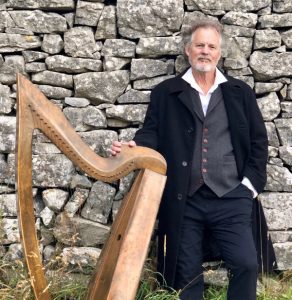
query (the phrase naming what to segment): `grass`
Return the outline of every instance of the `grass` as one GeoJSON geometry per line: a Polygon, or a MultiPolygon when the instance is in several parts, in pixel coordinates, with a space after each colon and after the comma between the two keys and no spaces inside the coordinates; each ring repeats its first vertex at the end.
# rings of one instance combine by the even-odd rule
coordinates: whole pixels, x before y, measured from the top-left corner
{"type": "MultiPolygon", "coordinates": [[[[0,300],[32,300],[34,299],[29,280],[28,275],[22,261],[6,262],[0,259],[0,300]]],[[[81,280],[63,268],[60,268],[52,273],[49,280],[50,289],[53,300],[84,300],[86,293],[88,280],[81,280]]],[[[292,300],[292,271],[288,271],[276,277],[263,277],[258,287],[257,300],[292,300]]],[[[166,290],[161,287],[157,279],[157,274],[150,269],[146,263],[146,265],[137,295],[135,300],[179,300],[179,293],[171,289],[166,290]]],[[[204,300],[226,300],[226,293],[227,287],[221,287],[209,286],[206,290],[204,300]]]]}

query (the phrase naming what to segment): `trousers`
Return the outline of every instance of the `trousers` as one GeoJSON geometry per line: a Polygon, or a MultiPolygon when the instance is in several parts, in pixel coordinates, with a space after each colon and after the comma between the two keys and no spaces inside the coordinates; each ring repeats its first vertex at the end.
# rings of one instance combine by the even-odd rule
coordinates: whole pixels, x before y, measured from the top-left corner
{"type": "Polygon", "coordinates": [[[227,300],[256,300],[256,288],[258,269],[257,255],[252,234],[251,223],[252,208],[253,202],[252,193],[245,185],[241,184],[234,189],[220,198],[210,189],[205,184],[191,197],[187,199],[182,225],[175,281],[175,290],[181,290],[180,297],[181,300],[203,300],[204,283],[202,262],[203,264],[203,243],[204,233],[207,229],[216,242],[217,246],[229,272],[229,283],[227,293],[227,300]]]}

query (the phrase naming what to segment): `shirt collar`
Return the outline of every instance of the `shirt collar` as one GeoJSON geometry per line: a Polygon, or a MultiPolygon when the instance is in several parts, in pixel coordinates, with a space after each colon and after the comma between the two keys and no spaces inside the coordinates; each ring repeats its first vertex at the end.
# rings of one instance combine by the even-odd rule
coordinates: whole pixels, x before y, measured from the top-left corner
{"type": "MultiPolygon", "coordinates": [[[[182,76],[182,80],[183,79],[187,82],[195,89],[200,93],[203,94],[203,92],[199,85],[197,83],[192,73],[192,69],[190,68],[189,68],[186,73],[182,76]]],[[[218,86],[220,84],[227,81],[226,77],[221,73],[217,67],[216,69],[215,76],[215,80],[213,85],[208,92],[208,94],[213,92],[218,86]]]]}

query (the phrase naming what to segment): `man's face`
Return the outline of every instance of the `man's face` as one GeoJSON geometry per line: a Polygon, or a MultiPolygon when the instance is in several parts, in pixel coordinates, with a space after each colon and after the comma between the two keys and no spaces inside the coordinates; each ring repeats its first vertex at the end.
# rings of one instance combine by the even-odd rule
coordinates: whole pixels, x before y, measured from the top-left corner
{"type": "Polygon", "coordinates": [[[190,64],[193,69],[200,72],[209,72],[214,71],[220,58],[221,54],[221,41],[219,33],[215,29],[211,28],[199,28],[194,32],[192,36],[191,43],[186,46],[185,50],[187,55],[189,59],[190,64]]]}

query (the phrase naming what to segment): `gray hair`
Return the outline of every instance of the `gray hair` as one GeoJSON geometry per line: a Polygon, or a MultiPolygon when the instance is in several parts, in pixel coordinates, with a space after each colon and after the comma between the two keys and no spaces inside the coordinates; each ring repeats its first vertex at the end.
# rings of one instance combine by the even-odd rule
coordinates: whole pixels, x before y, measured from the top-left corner
{"type": "Polygon", "coordinates": [[[195,31],[200,28],[211,28],[215,30],[219,33],[220,37],[220,42],[222,38],[222,33],[223,29],[222,26],[217,19],[205,18],[200,18],[198,19],[192,23],[191,27],[190,27],[182,33],[182,37],[184,46],[185,47],[190,43],[191,43],[192,36],[195,31]]]}

